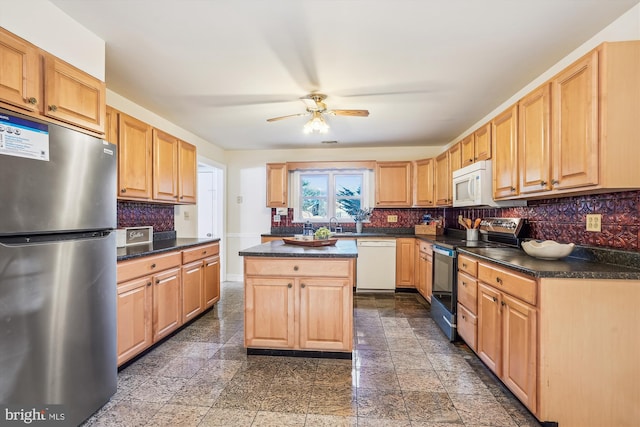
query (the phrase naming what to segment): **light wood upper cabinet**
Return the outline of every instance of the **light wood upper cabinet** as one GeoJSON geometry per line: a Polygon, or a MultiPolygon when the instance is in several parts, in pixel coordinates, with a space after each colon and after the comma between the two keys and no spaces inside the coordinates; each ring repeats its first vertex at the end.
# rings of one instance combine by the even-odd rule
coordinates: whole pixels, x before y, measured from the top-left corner
{"type": "Polygon", "coordinates": [[[492,155],[491,123],[486,124],[474,132],[474,162],[481,160],[486,160],[490,159],[492,155]]]}
{"type": "Polygon", "coordinates": [[[518,155],[519,189],[520,194],[529,194],[552,189],[550,176],[551,170],[550,125],[550,113],[551,101],[549,84],[545,84],[523,98],[518,105],[518,155]]]}
{"type": "Polygon", "coordinates": [[[472,133],[461,140],[460,144],[461,146],[461,158],[462,166],[467,166],[475,162],[475,143],[474,134],[472,133]]]}
{"type": "Polygon", "coordinates": [[[552,80],[553,94],[553,160],[554,164],[553,183],[554,188],[559,189],[593,185],[598,184],[599,173],[598,126],[598,51],[595,50],[572,65],[559,74],[552,80]]]}
{"type": "Polygon", "coordinates": [[[376,187],[375,189],[376,207],[411,207],[412,203],[412,187],[411,162],[376,162],[375,175],[376,187]]]}
{"type": "Polygon", "coordinates": [[[0,103],[4,107],[15,109],[25,114],[52,122],[61,122],[94,135],[103,135],[105,130],[106,87],[104,82],[63,61],[4,29],[0,28],[0,103]]]}
{"type": "Polygon", "coordinates": [[[434,206],[435,199],[434,198],[434,160],[430,158],[427,159],[416,161],[413,168],[414,172],[414,180],[413,184],[414,196],[414,206],[423,207],[434,206]]]}
{"type": "Polygon", "coordinates": [[[118,144],[118,123],[119,111],[109,106],[106,107],[105,122],[105,140],[113,144],[118,144]]]}
{"type": "Polygon", "coordinates": [[[182,204],[195,204],[197,200],[197,151],[195,146],[184,141],[180,140],[178,146],[178,201],[182,204]]]}
{"type": "Polygon", "coordinates": [[[178,196],[178,148],[179,142],[177,138],[153,128],[153,199],[173,202],[177,202],[178,196]]]}
{"type": "Polygon", "coordinates": [[[119,113],[118,163],[118,182],[119,188],[118,197],[124,199],[138,199],[147,200],[151,198],[152,192],[152,128],[147,124],[123,113],[119,113]]]}
{"type": "Polygon", "coordinates": [[[435,158],[435,202],[437,206],[447,206],[452,204],[451,188],[452,184],[451,173],[449,169],[450,164],[449,159],[449,152],[445,151],[435,158]]]}
{"type": "Polygon", "coordinates": [[[41,101],[41,93],[40,61],[38,49],[29,43],[0,27],[0,62],[1,66],[0,79],[0,101],[25,110],[34,112],[39,110],[41,101]]]}
{"type": "Polygon", "coordinates": [[[267,207],[286,207],[288,203],[288,171],[286,163],[269,163],[266,165],[267,193],[267,198],[266,203],[267,207]]]}
{"type": "Polygon", "coordinates": [[[493,153],[493,195],[494,199],[498,199],[506,197],[516,196],[518,192],[517,135],[517,106],[515,105],[510,108],[491,121],[493,153]]]}
{"type": "Polygon", "coordinates": [[[461,144],[457,143],[449,148],[450,173],[452,173],[462,167],[462,159],[461,144]]]}
{"type": "Polygon", "coordinates": [[[44,55],[44,115],[100,133],[104,133],[104,122],[106,103],[106,86],[104,82],[84,72],[49,54],[44,55]]]}

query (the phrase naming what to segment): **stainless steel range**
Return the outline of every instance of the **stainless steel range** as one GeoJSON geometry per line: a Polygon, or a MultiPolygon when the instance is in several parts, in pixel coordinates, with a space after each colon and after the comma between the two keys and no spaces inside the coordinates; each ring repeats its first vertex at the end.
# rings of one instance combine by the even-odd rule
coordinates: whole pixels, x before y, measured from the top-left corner
{"type": "Polygon", "coordinates": [[[481,221],[480,228],[480,241],[468,241],[455,233],[437,237],[433,247],[433,286],[431,302],[431,316],[448,338],[453,341],[457,338],[456,327],[457,283],[457,247],[490,247],[511,246],[518,247],[520,243],[520,237],[526,222],[520,218],[486,218],[481,221]]]}

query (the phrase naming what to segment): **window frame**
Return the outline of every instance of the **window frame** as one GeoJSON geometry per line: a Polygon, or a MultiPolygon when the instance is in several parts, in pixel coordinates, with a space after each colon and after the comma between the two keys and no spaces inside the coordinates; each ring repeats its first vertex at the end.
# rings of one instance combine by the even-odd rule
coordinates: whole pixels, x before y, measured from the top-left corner
{"type": "MultiPolygon", "coordinates": [[[[296,170],[291,173],[290,180],[290,205],[294,210],[293,223],[303,223],[308,221],[312,223],[327,223],[336,213],[336,198],[335,177],[339,175],[358,175],[362,176],[362,185],[360,199],[362,208],[368,207],[374,199],[373,194],[373,170],[364,169],[310,169],[296,170]],[[303,199],[301,192],[301,178],[306,175],[328,175],[327,208],[327,217],[319,218],[303,218],[301,206],[303,199]]],[[[339,223],[355,223],[352,217],[337,218],[339,223]]]]}

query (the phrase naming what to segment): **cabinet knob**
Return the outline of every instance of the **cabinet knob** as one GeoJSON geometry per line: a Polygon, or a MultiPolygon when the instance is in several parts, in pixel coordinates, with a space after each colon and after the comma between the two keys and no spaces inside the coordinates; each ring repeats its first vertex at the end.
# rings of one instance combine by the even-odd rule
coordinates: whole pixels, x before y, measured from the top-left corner
{"type": "Polygon", "coordinates": [[[503,282],[503,281],[500,277],[496,277],[496,282],[500,284],[504,283],[503,282]]]}
{"type": "Polygon", "coordinates": [[[294,266],[293,270],[296,271],[300,270],[299,269],[299,267],[298,266],[294,266]]]}
{"type": "Polygon", "coordinates": [[[467,264],[465,263],[462,264],[463,268],[467,268],[467,264]]]}
{"type": "Polygon", "coordinates": [[[184,196],[180,196],[181,201],[183,198],[184,200],[184,196]]]}
{"type": "Polygon", "coordinates": [[[50,111],[55,112],[57,111],[58,107],[55,105],[50,105],[49,108],[50,111]]]}
{"type": "Polygon", "coordinates": [[[496,297],[492,297],[493,302],[497,302],[497,298],[496,297]]]}
{"type": "Polygon", "coordinates": [[[150,286],[151,286],[151,284],[153,283],[149,282],[145,285],[150,286]]]}
{"type": "Polygon", "coordinates": [[[201,253],[205,254],[208,252],[205,250],[201,253]]]}
{"type": "Polygon", "coordinates": [[[554,185],[559,184],[559,181],[554,179],[554,180],[551,181],[551,184],[554,185]]]}
{"type": "Polygon", "coordinates": [[[301,285],[301,289],[302,287],[304,289],[306,286],[303,282],[301,285]]]}
{"type": "Polygon", "coordinates": [[[121,193],[126,193],[126,188],[122,188],[121,191],[121,193]]]}
{"type": "Polygon", "coordinates": [[[27,101],[29,104],[36,105],[37,103],[37,99],[35,97],[31,97],[27,99],[27,101]]]}
{"type": "Polygon", "coordinates": [[[287,287],[290,288],[292,288],[292,284],[290,283],[288,283],[287,287]]]}
{"type": "Polygon", "coordinates": [[[153,269],[156,268],[156,264],[154,263],[152,264],[151,265],[150,267],[153,269]]]}
{"type": "Polygon", "coordinates": [[[156,284],[159,284],[160,283],[160,279],[156,279],[156,284]]]}
{"type": "Polygon", "coordinates": [[[177,198],[175,199],[177,199],[180,197],[177,195],[173,197],[177,198]]]}
{"type": "Polygon", "coordinates": [[[546,186],[547,184],[547,182],[543,180],[540,182],[541,187],[542,186],[546,186]]]}
{"type": "Polygon", "coordinates": [[[505,302],[503,301],[501,301],[501,306],[504,306],[502,307],[506,306],[505,302]]]}
{"type": "Polygon", "coordinates": [[[462,284],[462,285],[466,287],[467,285],[467,283],[463,281],[462,284]]]}
{"type": "Polygon", "coordinates": [[[511,191],[513,192],[517,190],[516,189],[515,187],[511,187],[510,190],[511,191]]]}

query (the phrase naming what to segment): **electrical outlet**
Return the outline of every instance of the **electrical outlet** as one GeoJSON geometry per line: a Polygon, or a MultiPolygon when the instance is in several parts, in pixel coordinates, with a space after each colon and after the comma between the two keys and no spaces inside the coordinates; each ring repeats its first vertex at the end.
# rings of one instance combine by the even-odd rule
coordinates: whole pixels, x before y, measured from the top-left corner
{"type": "Polygon", "coordinates": [[[243,197],[241,196],[237,196],[236,200],[237,202],[237,204],[242,204],[243,202],[243,197]]]}
{"type": "Polygon", "coordinates": [[[600,214],[587,214],[586,217],[586,231],[597,232],[601,232],[601,223],[602,215],[600,214]]]}
{"type": "Polygon", "coordinates": [[[273,221],[276,222],[280,222],[281,220],[281,219],[280,215],[276,214],[273,217],[273,221]]]}
{"type": "Polygon", "coordinates": [[[397,223],[398,219],[398,216],[396,215],[388,215],[387,218],[387,222],[390,223],[397,223]]]}

